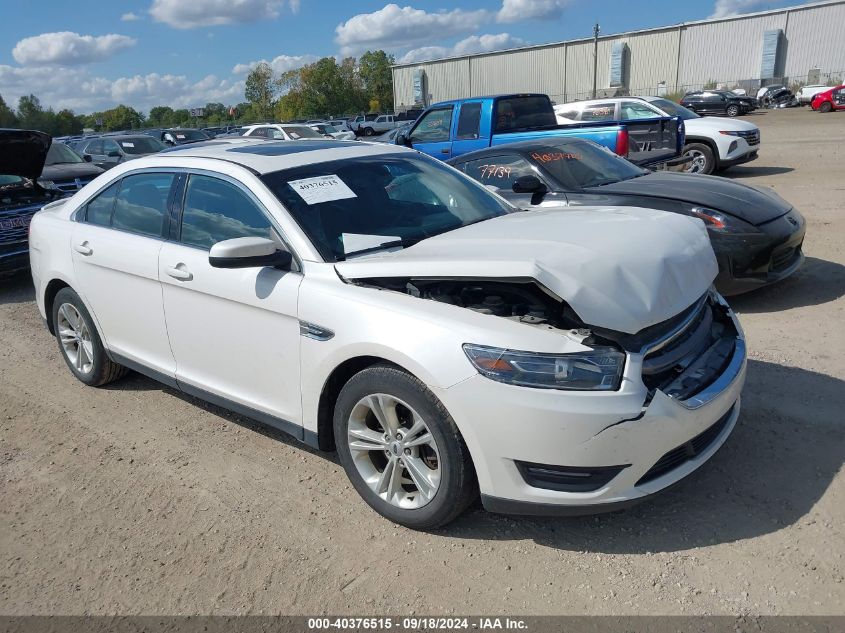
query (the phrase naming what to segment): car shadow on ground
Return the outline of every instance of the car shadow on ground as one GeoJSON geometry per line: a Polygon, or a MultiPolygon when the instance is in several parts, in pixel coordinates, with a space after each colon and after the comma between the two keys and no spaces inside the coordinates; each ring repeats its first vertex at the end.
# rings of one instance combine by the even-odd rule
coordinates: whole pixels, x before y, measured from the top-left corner
{"type": "Polygon", "coordinates": [[[509,517],[487,514],[478,505],[441,532],[455,538],[494,540],[529,540],[556,549],[618,554],[641,554],[651,552],[671,552],[749,539],[777,531],[793,524],[813,520],[806,515],[824,494],[842,466],[845,453],[845,417],[845,381],[798,368],[750,360],[740,419],[732,436],[710,461],[674,488],[626,511],[595,516],[560,518],[509,517]]]}
{"type": "Polygon", "coordinates": [[[730,178],[735,178],[739,179],[759,177],[772,176],[793,172],[795,168],[776,166],[737,166],[731,168],[720,175],[730,178]]]}
{"type": "Polygon", "coordinates": [[[34,288],[30,272],[28,270],[23,272],[0,276],[0,305],[6,305],[34,302],[34,288]]]}
{"type": "Polygon", "coordinates": [[[729,297],[728,302],[740,315],[744,313],[762,313],[775,312],[787,309],[817,305],[834,301],[845,295],[845,265],[812,257],[807,257],[801,268],[788,278],[780,282],[745,294],[729,297]]]}

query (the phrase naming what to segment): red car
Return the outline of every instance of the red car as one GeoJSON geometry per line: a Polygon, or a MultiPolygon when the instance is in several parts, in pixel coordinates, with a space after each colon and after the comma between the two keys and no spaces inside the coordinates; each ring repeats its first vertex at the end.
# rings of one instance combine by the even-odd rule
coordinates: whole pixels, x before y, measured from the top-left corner
{"type": "Polygon", "coordinates": [[[818,94],[813,97],[811,104],[813,110],[817,110],[826,113],[835,110],[845,110],[845,85],[840,85],[829,90],[818,94]]]}

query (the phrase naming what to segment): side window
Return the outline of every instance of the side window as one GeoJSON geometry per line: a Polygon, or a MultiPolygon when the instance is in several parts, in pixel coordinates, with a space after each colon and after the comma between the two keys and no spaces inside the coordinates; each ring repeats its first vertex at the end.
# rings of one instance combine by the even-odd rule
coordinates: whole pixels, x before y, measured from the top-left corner
{"type": "Polygon", "coordinates": [[[476,102],[474,103],[464,103],[460,109],[456,139],[462,140],[469,139],[479,139],[481,111],[481,103],[476,102]]]}
{"type": "Polygon", "coordinates": [[[114,141],[110,140],[103,140],[103,149],[102,153],[107,154],[115,152],[120,153],[119,147],[114,141]]]}
{"type": "Polygon", "coordinates": [[[285,139],[285,136],[283,132],[275,128],[264,128],[264,135],[269,138],[278,139],[285,139]]]}
{"type": "Polygon", "coordinates": [[[612,103],[604,103],[587,106],[583,109],[581,119],[583,121],[608,121],[615,120],[615,104],[611,102],[612,103]]]}
{"type": "Polygon", "coordinates": [[[209,248],[217,242],[240,237],[255,236],[271,238],[273,234],[270,222],[260,209],[242,190],[228,182],[216,178],[199,175],[192,175],[189,180],[186,192],[182,220],[180,240],[183,244],[204,248],[209,248]]]}
{"type": "Polygon", "coordinates": [[[89,143],[85,151],[90,154],[100,155],[103,154],[103,144],[102,140],[94,140],[89,143]]]}
{"type": "Polygon", "coordinates": [[[120,186],[120,181],[117,181],[86,204],[85,221],[92,224],[104,226],[109,226],[111,222],[111,218],[116,196],[120,186]]]}
{"type": "Polygon", "coordinates": [[[120,229],[144,235],[156,237],[162,236],[167,212],[167,202],[174,175],[165,173],[148,173],[129,176],[123,179],[120,191],[117,196],[112,223],[113,228],[120,229]]]}
{"type": "Polygon", "coordinates": [[[453,109],[452,107],[430,110],[420,121],[414,130],[410,139],[412,143],[425,142],[439,142],[448,141],[450,137],[450,131],[453,109]]]}
{"type": "Polygon", "coordinates": [[[536,175],[527,161],[517,154],[511,154],[490,157],[465,163],[464,169],[467,174],[484,185],[490,185],[502,190],[510,190],[517,179],[527,175],[536,175]]]}
{"type": "Polygon", "coordinates": [[[646,119],[658,117],[660,115],[651,110],[648,106],[638,102],[627,101],[622,103],[621,112],[621,119],[625,120],[646,119]]]}

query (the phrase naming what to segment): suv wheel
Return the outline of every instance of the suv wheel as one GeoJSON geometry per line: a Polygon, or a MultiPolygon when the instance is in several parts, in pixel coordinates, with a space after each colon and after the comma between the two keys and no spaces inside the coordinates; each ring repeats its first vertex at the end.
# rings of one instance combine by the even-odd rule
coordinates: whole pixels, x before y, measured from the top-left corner
{"type": "Polygon", "coordinates": [[[699,174],[711,174],[715,168],[715,159],[713,151],[708,145],[700,143],[691,143],[684,146],[683,153],[683,157],[689,157],[692,159],[685,169],[686,173],[699,174]]]}
{"type": "Polygon", "coordinates": [[[735,117],[739,115],[740,111],[740,110],[739,106],[735,105],[729,105],[726,110],[726,114],[730,117],[735,117]]]}
{"type": "Polygon", "coordinates": [[[82,382],[90,386],[102,386],[126,375],[128,369],[112,361],[106,353],[89,313],[78,295],[69,288],[64,288],[57,293],[52,306],[52,317],[54,330],[63,358],[74,375],[82,382]]]}
{"type": "Polygon", "coordinates": [[[334,432],[340,460],[352,484],[364,500],[378,513],[390,520],[413,529],[430,529],[446,524],[461,514],[477,496],[477,483],[468,450],[454,422],[442,404],[419,380],[396,367],[377,364],[358,373],[342,388],[334,412],[334,432]]]}
{"type": "Polygon", "coordinates": [[[363,132],[365,136],[372,136],[374,135],[374,131],[373,128],[369,127],[365,127],[363,132]]]}

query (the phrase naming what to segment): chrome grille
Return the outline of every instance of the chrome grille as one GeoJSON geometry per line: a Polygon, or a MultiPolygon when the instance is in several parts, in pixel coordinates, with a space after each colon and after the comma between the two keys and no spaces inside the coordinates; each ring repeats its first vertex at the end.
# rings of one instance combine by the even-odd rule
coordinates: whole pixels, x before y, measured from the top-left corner
{"type": "Polygon", "coordinates": [[[28,236],[28,229],[32,216],[44,205],[29,205],[10,210],[0,211],[0,244],[26,240],[28,236]]]}
{"type": "Polygon", "coordinates": [[[751,131],[741,131],[736,134],[745,139],[750,146],[754,146],[760,144],[761,137],[759,129],[751,131]]]}

